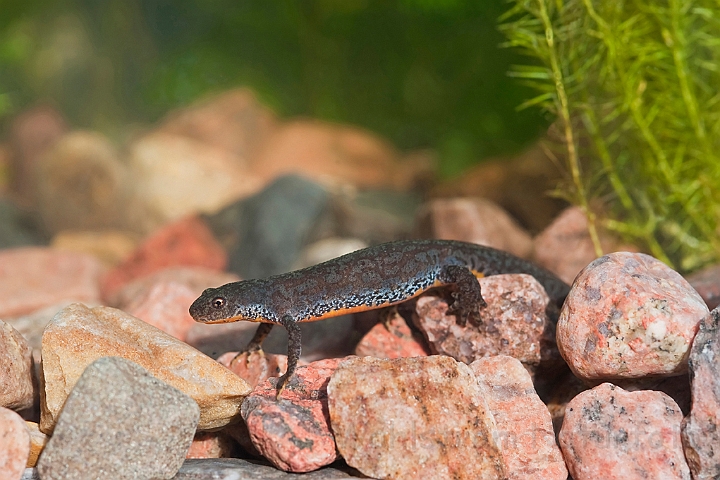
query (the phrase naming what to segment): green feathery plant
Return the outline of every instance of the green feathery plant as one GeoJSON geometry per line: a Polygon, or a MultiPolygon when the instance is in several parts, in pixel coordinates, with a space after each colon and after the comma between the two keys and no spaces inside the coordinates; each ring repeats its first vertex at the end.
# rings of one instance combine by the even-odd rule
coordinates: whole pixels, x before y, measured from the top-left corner
{"type": "Polygon", "coordinates": [[[607,227],[644,246],[656,257],[686,272],[720,259],[720,10],[718,0],[511,0],[513,6],[501,19],[501,29],[508,39],[507,45],[520,49],[538,63],[514,67],[510,74],[535,86],[541,93],[521,106],[540,106],[555,116],[563,147],[569,180],[562,190],[567,198],[587,212],[591,236],[599,252],[597,226],[607,227]],[[601,219],[591,208],[599,201],[606,212],[601,219]]]}

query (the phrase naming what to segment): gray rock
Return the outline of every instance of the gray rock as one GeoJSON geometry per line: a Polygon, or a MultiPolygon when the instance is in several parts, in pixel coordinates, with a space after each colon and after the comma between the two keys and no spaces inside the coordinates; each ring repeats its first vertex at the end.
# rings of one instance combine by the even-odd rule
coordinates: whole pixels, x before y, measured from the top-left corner
{"type": "Polygon", "coordinates": [[[53,434],[38,461],[38,470],[43,480],[103,478],[123,479],[152,478],[171,478],[179,469],[190,446],[199,418],[199,408],[191,398],[154,377],[137,364],[117,357],[103,357],[94,362],[86,369],[67,399],[53,434]]]}
{"type": "Polygon", "coordinates": [[[329,196],[327,191],[319,185],[296,175],[289,175],[278,178],[258,194],[231,205],[206,219],[214,233],[228,251],[230,256],[230,270],[238,274],[244,279],[260,278],[289,271],[309,237],[315,224],[325,210],[329,196]]]}
{"type": "Polygon", "coordinates": [[[49,237],[43,232],[38,218],[22,211],[12,203],[6,200],[0,199],[0,248],[8,248],[31,245],[42,245],[48,243],[49,237]]]}
{"type": "Polygon", "coordinates": [[[682,437],[685,454],[694,479],[720,479],[720,431],[717,427],[720,422],[720,308],[716,308],[700,322],[699,330],[692,344],[689,361],[691,384],[692,405],[690,415],[683,420],[682,437]]]}
{"type": "MultiPolygon", "coordinates": [[[[270,466],[253,461],[234,459],[187,459],[173,480],[341,480],[359,478],[369,478],[356,473],[350,473],[351,469],[346,467],[342,469],[329,467],[313,472],[301,474],[287,473],[270,466]]],[[[28,480],[35,480],[28,476],[28,480]]]]}

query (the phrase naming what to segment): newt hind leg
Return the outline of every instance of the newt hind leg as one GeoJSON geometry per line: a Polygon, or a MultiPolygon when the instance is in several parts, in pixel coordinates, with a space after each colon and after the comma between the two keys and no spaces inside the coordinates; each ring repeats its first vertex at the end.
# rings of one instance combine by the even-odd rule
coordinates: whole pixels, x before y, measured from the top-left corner
{"type": "Polygon", "coordinates": [[[440,280],[444,283],[453,284],[451,292],[452,300],[446,313],[456,315],[458,324],[464,326],[468,320],[474,325],[478,326],[482,323],[480,312],[480,307],[485,307],[486,303],[482,296],[480,286],[477,279],[469,269],[465,267],[456,265],[450,265],[443,268],[440,274],[440,280]]]}

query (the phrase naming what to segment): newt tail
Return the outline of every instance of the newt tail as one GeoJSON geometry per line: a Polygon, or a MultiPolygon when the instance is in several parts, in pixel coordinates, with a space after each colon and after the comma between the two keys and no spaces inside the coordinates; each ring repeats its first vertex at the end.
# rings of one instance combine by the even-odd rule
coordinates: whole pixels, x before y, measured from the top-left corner
{"type": "Polygon", "coordinates": [[[278,397],[294,373],[301,351],[301,336],[298,323],[322,320],[336,316],[386,307],[406,301],[434,287],[451,286],[453,299],[447,313],[456,314],[460,325],[469,321],[480,324],[480,307],[485,305],[476,277],[510,273],[523,273],[531,275],[541,283],[553,301],[560,306],[569,292],[569,286],[553,274],[532,263],[497,249],[463,242],[443,240],[413,240],[387,243],[356,251],[310,267],[262,279],[244,280],[205,290],[190,308],[190,314],[196,321],[204,323],[223,323],[241,321],[259,322],[260,326],[245,351],[260,349],[263,341],[275,324],[281,324],[288,332],[288,369],[277,383],[278,397]]]}

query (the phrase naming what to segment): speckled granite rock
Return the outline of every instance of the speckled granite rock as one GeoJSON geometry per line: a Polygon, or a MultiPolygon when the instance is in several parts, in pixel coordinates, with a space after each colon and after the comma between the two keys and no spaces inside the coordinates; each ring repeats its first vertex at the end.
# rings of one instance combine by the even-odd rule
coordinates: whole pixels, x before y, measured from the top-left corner
{"type": "Polygon", "coordinates": [[[557,340],[560,351],[574,373],[582,379],[594,381],[606,379],[643,377],[648,375],[665,376],[678,375],[687,372],[687,360],[690,344],[697,330],[698,322],[709,312],[703,300],[684,278],[661,262],[647,255],[637,253],[617,252],[602,257],[594,261],[579,274],[563,306],[557,329],[557,340]]]}
{"type": "Polygon", "coordinates": [[[173,480],[312,480],[344,480],[362,478],[367,480],[367,477],[351,473],[347,467],[343,469],[328,467],[313,472],[300,474],[292,473],[287,473],[270,466],[247,460],[235,458],[231,459],[187,460],[173,480]]]}
{"type": "Polygon", "coordinates": [[[30,433],[23,419],[18,414],[11,410],[0,406],[0,477],[4,480],[17,480],[21,478],[25,469],[30,453],[30,433]]]}
{"type": "Polygon", "coordinates": [[[454,315],[446,315],[447,302],[439,297],[423,296],[418,299],[413,320],[425,335],[433,352],[450,356],[467,364],[483,356],[503,354],[519,359],[525,366],[531,369],[538,366],[542,360],[560,359],[552,339],[555,325],[547,316],[546,310],[550,301],[544,289],[532,276],[521,274],[509,275],[496,275],[479,279],[483,297],[489,305],[481,309],[482,325],[476,326],[469,324],[463,327],[458,325],[454,315]]]}
{"type": "Polygon", "coordinates": [[[488,246],[506,251],[523,258],[527,258],[532,250],[532,240],[529,234],[501,207],[493,202],[483,198],[475,197],[465,198],[439,199],[432,200],[423,206],[418,213],[417,228],[422,238],[433,238],[464,241],[488,246]]]}
{"type": "Polygon", "coordinates": [[[116,356],[132,360],[148,370],[157,378],[177,388],[195,400],[201,409],[198,429],[203,430],[215,429],[237,420],[242,400],[250,391],[250,387],[241,379],[212,359],[156,328],[119,310],[108,307],[98,307],[90,309],[81,304],[73,304],[59,312],[45,330],[42,341],[43,375],[41,386],[41,413],[40,430],[46,433],[51,432],[68,395],[86,367],[99,358],[107,356],[116,356]]]}
{"type": "Polygon", "coordinates": [[[717,427],[720,423],[720,308],[716,308],[702,320],[698,333],[693,342],[689,360],[691,377],[692,403],[690,415],[684,419],[682,435],[685,455],[695,480],[716,479],[720,477],[720,431],[717,427]]]}
{"type": "Polygon", "coordinates": [[[384,322],[377,323],[361,340],[355,348],[355,354],[359,356],[371,356],[379,358],[394,358],[428,356],[429,352],[422,339],[415,336],[401,315],[395,312],[384,322]]]}
{"type": "Polygon", "coordinates": [[[329,412],[338,449],[349,465],[372,477],[399,479],[433,478],[494,479],[506,478],[498,445],[498,432],[482,391],[469,367],[447,356],[424,357],[384,360],[368,357],[351,359],[341,364],[328,383],[329,412]]]}
{"type": "Polygon", "coordinates": [[[16,410],[30,408],[33,404],[35,392],[32,377],[33,362],[32,355],[32,350],[20,333],[10,325],[0,320],[0,406],[16,410]]]}
{"type": "MultiPolygon", "coordinates": [[[[269,378],[281,376],[287,369],[287,356],[283,355],[273,354],[262,351],[255,351],[253,352],[244,352],[238,356],[238,352],[227,352],[218,357],[217,361],[229,369],[248,383],[253,389],[258,385],[262,383],[269,378]]],[[[299,361],[298,365],[304,365],[306,362],[299,361]]]]}
{"type": "Polygon", "coordinates": [[[690,472],[683,455],[680,434],[682,415],[679,408],[670,397],[660,392],[648,391],[628,392],[609,383],[604,383],[588,391],[582,392],[567,405],[564,422],[559,435],[559,442],[569,470],[574,480],[618,480],[675,479],[690,480],[690,472]]]}
{"type": "Polygon", "coordinates": [[[39,459],[37,468],[43,480],[64,480],[96,478],[130,479],[145,478],[169,479],[179,470],[191,442],[200,414],[197,404],[188,396],[156,378],[136,363],[117,357],[103,357],[88,366],[67,398],[54,432],[39,459]]]}
{"type": "Polygon", "coordinates": [[[568,472],[561,453],[556,443],[550,414],[547,408],[535,392],[530,375],[518,360],[509,356],[500,355],[478,359],[469,366],[483,388],[490,410],[496,422],[500,448],[509,480],[566,480],[568,472]]]}
{"type": "Polygon", "coordinates": [[[55,305],[63,301],[78,301],[96,304],[100,302],[100,292],[98,283],[103,272],[103,268],[99,261],[90,255],[58,251],[42,247],[25,247],[0,251],[0,318],[15,317],[28,314],[45,307],[55,305]]]}
{"type": "Polygon", "coordinates": [[[266,381],[254,390],[243,403],[241,411],[254,446],[266,458],[275,466],[285,471],[308,472],[329,464],[337,459],[337,451],[327,415],[327,394],[326,390],[328,379],[343,359],[327,359],[299,367],[280,398],[276,398],[276,381],[266,381]]]}

